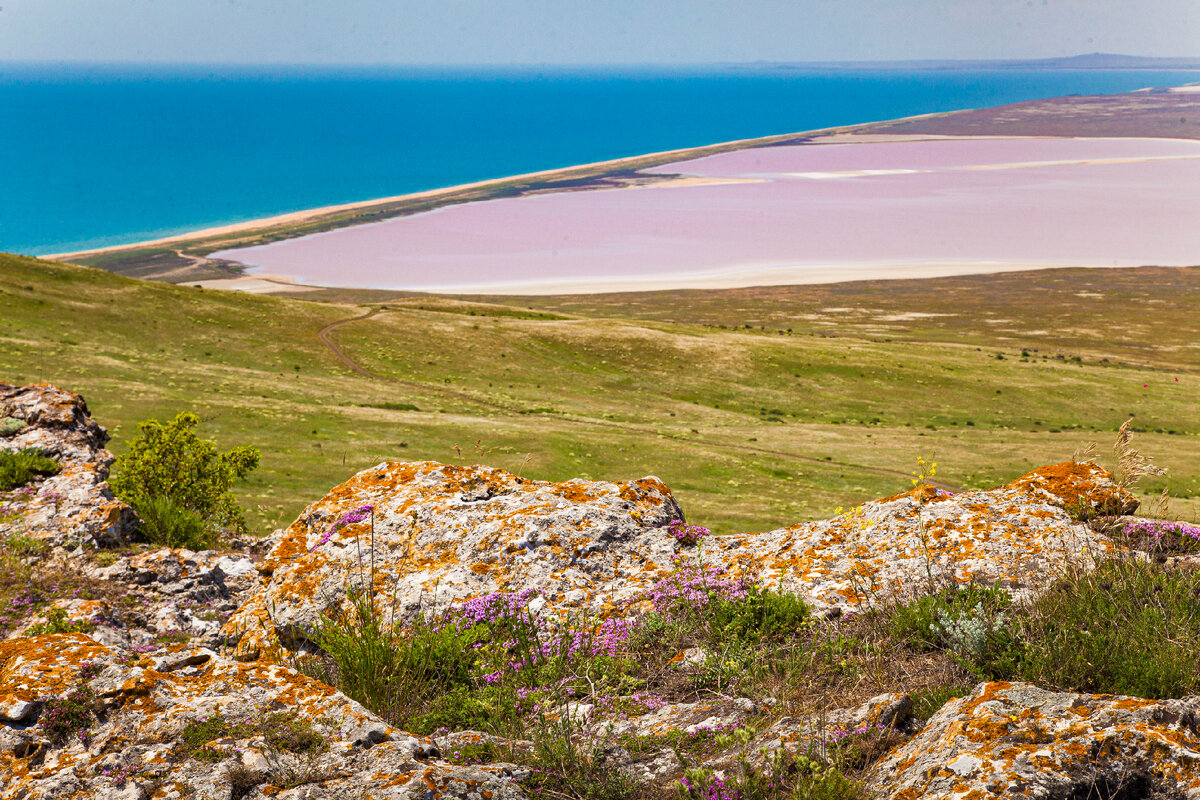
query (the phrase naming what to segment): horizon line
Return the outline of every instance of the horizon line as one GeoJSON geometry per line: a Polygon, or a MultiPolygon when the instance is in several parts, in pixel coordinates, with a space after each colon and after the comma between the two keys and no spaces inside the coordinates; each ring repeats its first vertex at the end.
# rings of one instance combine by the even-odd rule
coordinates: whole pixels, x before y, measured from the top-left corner
{"type": "Polygon", "coordinates": [[[248,61],[228,60],[202,61],[62,59],[0,59],[0,66],[85,66],[108,67],[231,67],[286,68],[492,68],[550,68],[683,67],[722,66],[834,66],[908,64],[957,64],[1059,62],[1097,57],[1154,61],[1179,61],[1200,64],[1200,55],[1147,55],[1093,51],[1088,53],[1052,56],[951,58],[930,57],[881,59],[745,60],[677,61],[615,61],[567,62],[563,61],[461,62],[411,62],[389,61],[362,62],[346,61],[248,61]]]}

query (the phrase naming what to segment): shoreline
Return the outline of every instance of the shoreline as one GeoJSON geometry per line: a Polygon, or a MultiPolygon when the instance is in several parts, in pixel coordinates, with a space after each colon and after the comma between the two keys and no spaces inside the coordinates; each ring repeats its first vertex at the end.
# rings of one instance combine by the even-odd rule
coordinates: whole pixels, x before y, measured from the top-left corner
{"type": "MultiPolygon", "coordinates": [[[[682,179],[664,167],[720,154],[806,143],[837,144],[949,139],[1006,139],[1117,138],[1200,139],[1200,101],[1200,82],[1112,95],[1074,95],[978,109],[969,108],[734,140],[537,171],[404,194],[305,209],[131,243],[47,255],[42,258],[101,268],[133,277],[241,290],[296,292],[311,288],[347,287],[324,281],[306,284],[302,275],[278,275],[281,269],[235,260],[239,251],[309,237],[492,200],[619,188],[667,186],[682,179]]],[[[761,277],[757,268],[735,281],[728,276],[645,275],[633,281],[603,280],[607,286],[639,284],[638,288],[711,287],[821,283],[865,278],[830,276],[856,270],[852,259],[785,268],[786,278],[775,278],[780,270],[772,268],[761,277]],[[815,269],[823,274],[817,279],[805,274],[815,269]]],[[[423,292],[498,291],[512,293],[530,289],[496,282],[470,281],[405,290],[423,292]]],[[[595,289],[595,280],[555,279],[539,283],[538,293],[613,291],[621,289],[595,289]]],[[[953,273],[937,261],[910,266],[909,274],[967,274],[980,271],[980,265],[961,263],[953,273]]],[[[985,272],[1043,268],[1045,263],[1018,266],[984,267],[985,272]]]]}
{"type": "MultiPolygon", "coordinates": [[[[432,200],[447,205],[458,202],[457,196],[464,193],[503,191],[517,184],[540,184],[597,179],[621,173],[686,161],[723,152],[784,144],[791,141],[821,136],[854,135],[856,131],[880,125],[918,121],[977,110],[972,108],[947,111],[727,141],[686,148],[681,148],[471,182],[423,191],[347,203],[329,205],[218,226],[213,226],[175,235],[125,244],[43,255],[38,258],[61,261],[169,245],[198,246],[205,240],[319,221],[325,217],[374,211],[388,211],[388,207],[432,200]]],[[[567,187],[556,189],[546,187],[551,191],[581,190],[589,187],[567,187]]],[[[404,215],[404,209],[396,209],[396,213],[380,218],[387,219],[404,215]]],[[[350,222],[325,229],[330,230],[361,223],[350,222]]],[[[912,138],[935,138],[936,135],[913,135],[912,138]]],[[[490,198],[486,196],[466,198],[475,201],[490,198]]]]}
{"type": "Polygon", "coordinates": [[[955,262],[913,261],[909,262],[850,262],[739,269],[734,268],[692,273],[664,273],[632,277],[532,279],[489,283],[453,284],[417,287],[353,287],[304,281],[299,277],[254,273],[235,278],[203,280],[188,284],[203,288],[259,294],[293,294],[332,289],[367,292],[379,291],[418,295],[459,296],[547,296],[608,294],[684,290],[717,290],[765,287],[822,285],[840,283],[940,278],[1060,269],[1130,269],[1128,264],[1108,265],[1073,262],[1054,263],[1046,262],[963,261],[955,262]]]}

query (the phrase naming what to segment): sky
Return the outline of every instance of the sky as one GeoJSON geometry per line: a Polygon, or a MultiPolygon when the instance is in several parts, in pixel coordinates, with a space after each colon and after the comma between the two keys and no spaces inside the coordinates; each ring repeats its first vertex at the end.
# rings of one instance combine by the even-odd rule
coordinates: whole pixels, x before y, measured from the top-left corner
{"type": "Polygon", "coordinates": [[[0,60],[300,64],[513,64],[700,63],[770,61],[1033,58],[1100,52],[1152,56],[1200,56],[1200,0],[0,0],[0,60]]]}

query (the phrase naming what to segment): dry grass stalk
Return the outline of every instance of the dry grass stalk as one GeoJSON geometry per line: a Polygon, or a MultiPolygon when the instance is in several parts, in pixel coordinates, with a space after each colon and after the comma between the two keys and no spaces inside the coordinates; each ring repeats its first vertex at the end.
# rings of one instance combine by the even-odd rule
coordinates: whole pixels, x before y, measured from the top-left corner
{"type": "Polygon", "coordinates": [[[1142,455],[1132,444],[1132,433],[1130,426],[1133,420],[1129,418],[1121,425],[1113,448],[1118,464],[1117,482],[1122,488],[1129,489],[1138,483],[1143,477],[1164,475],[1166,470],[1152,464],[1149,458],[1142,455]]]}

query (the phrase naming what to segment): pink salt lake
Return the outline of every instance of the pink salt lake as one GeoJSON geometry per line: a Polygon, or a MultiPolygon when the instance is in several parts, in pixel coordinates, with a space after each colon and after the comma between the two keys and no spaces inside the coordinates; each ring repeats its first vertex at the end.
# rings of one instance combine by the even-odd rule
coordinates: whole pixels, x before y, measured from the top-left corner
{"type": "Polygon", "coordinates": [[[867,278],[897,278],[1062,266],[1200,265],[1200,141],[1157,139],[983,138],[785,146],[741,150],[647,170],[691,178],[643,187],[544,194],[455,205],[422,214],[216,254],[315,285],[425,290],[525,293],[828,282],[867,278]]]}

